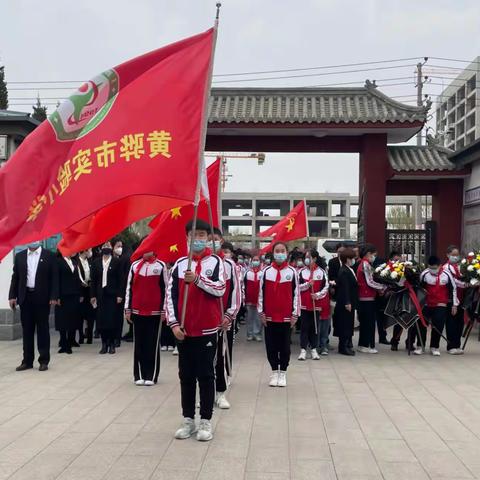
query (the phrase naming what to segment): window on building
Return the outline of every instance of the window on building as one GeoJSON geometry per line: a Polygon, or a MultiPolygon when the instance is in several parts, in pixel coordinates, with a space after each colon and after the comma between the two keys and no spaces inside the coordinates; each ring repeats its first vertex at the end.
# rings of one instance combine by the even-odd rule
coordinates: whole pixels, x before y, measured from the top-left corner
{"type": "Polygon", "coordinates": [[[350,204],[350,217],[353,218],[357,218],[358,216],[358,208],[359,208],[358,204],[350,204]]]}
{"type": "Polygon", "coordinates": [[[474,75],[468,80],[467,85],[467,95],[471,93],[472,91],[476,89],[476,75],[474,75]]]}

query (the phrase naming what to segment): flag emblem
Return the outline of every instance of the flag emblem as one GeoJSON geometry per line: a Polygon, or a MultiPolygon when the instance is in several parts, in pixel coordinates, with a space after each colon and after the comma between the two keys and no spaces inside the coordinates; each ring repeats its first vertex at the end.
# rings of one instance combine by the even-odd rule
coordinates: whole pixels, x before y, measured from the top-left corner
{"type": "Polygon", "coordinates": [[[119,90],[119,78],[115,70],[110,69],[97,76],[80,86],[78,90],[67,99],[61,103],[58,108],[48,119],[55,132],[58,141],[71,141],[86,135],[102,122],[110,110],[119,90]]]}

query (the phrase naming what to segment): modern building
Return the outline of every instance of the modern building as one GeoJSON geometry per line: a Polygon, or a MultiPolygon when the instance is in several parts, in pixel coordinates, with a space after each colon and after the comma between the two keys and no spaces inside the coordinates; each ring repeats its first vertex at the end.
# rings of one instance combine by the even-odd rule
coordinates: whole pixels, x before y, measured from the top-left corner
{"type": "MultiPolygon", "coordinates": [[[[261,246],[265,243],[265,239],[258,236],[259,233],[276,223],[301,201],[306,200],[310,235],[311,241],[319,238],[340,239],[357,239],[358,205],[358,197],[352,196],[348,193],[237,193],[223,192],[222,197],[222,228],[227,239],[240,243],[245,247],[256,247],[261,246]]],[[[394,206],[403,207],[404,217],[412,219],[412,223],[424,223],[425,217],[428,213],[429,209],[424,206],[419,198],[414,196],[387,197],[387,219],[389,207],[394,206]]],[[[427,205],[431,205],[431,199],[427,199],[427,205]]]]}
{"type": "Polygon", "coordinates": [[[436,119],[436,125],[437,135],[443,139],[443,145],[453,150],[458,150],[471,144],[476,140],[480,138],[480,56],[474,59],[450,84],[437,98],[436,119]]]}

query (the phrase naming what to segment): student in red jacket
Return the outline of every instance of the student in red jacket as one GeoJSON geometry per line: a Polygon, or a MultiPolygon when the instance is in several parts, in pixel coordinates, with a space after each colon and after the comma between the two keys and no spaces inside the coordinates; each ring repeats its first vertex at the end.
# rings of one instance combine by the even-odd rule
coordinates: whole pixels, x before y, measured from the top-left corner
{"type": "Polygon", "coordinates": [[[200,441],[208,441],[213,438],[211,420],[215,398],[215,360],[217,349],[217,332],[223,325],[223,315],[219,299],[225,294],[225,278],[223,259],[212,253],[207,247],[210,224],[197,219],[195,235],[193,235],[193,221],[189,222],[186,227],[188,241],[193,252],[193,257],[190,270],[188,266],[188,257],[182,257],[173,266],[167,289],[166,300],[167,321],[178,341],[179,361],[179,374],[181,390],[181,399],[184,422],[174,435],[178,439],[187,439],[197,431],[195,421],[196,389],[198,381],[200,396],[200,422],[196,438],[200,441]],[[182,315],[184,294],[188,285],[188,298],[183,326],[182,315]]]}
{"type": "Polygon", "coordinates": [[[165,317],[164,306],[166,285],[168,281],[166,264],[158,259],[153,252],[143,254],[142,259],[135,261],[131,266],[128,275],[125,302],[125,317],[128,322],[133,324],[134,352],[134,381],[136,385],[143,385],[150,386],[157,383],[160,365],[160,343],[161,319],[165,317]]]}
{"type": "Polygon", "coordinates": [[[454,355],[460,355],[465,352],[461,349],[461,340],[464,324],[464,310],[462,306],[465,288],[469,285],[462,281],[462,276],[460,272],[459,265],[461,260],[459,248],[454,245],[450,245],[447,249],[447,262],[443,266],[444,270],[451,274],[455,282],[459,304],[455,315],[452,314],[452,303],[450,302],[447,309],[446,328],[447,340],[448,338],[447,349],[448,353],[454,355]]]}
{"type": "Polygon", "coordinates": [[[262,274],[262,270],[259,255],[253,255],[251,265],[245,274],[244,278],[245,300],[247,311],[247,341],[262,341],[262,325],[259,317],[257,308],[260,284],[260,278],[262,274]]]}
{"type": "Polygon", "coordinates": [[[375,348],[376,306],[375,299],[378,294],[383,294],[385,287],[373,280],[373,270],[372,265],[376,259],[377,251],[376,247],[372,245],[367,245],[361,249],[361,255],[362,259],[359,264],[357,271],[358,290],[359,298],[358,314],[360,325],[360,330],[358,348],[358,352],[374,354],[379,353],[375,348]]]}
{"type": "MultiPolygon", "coordinates": [[[[449,310],[452,316],[456,316],[459,303],[457,296],[457,290],[454,278],[448,271],[441,266],[441,260],[436,256],[431,256],[428,261],[428,268],[421,273],[420,280],[427,293],[425,315],[430,319],[432,326],[430,344],[431,354],[435,356],[440,356],[439,344],[441,336],[443,332],[449,310]]],[[[426,328],[419,322],[420,331],[424,346],[426,341],[426,328]]],[[[421,346],[417,344],[414,354],[419,355],[423,354],[423,350],[421,346]]],[[[415,336],[414,326],[410,328],[409,336],[415,336]]],[[[413,339],[412,337],[409,344],[413,345],[413,339]]]]}
{"type": "Polygon", "coordinates": [[[295,325],[300,313],[300,300],[298,276],[296,270],[287,264],[288,252],[286,244],[278,241],[273,247],[274,263],[266,268],[261,276],[258,305],[258,311],[265,328],[265,342],[268,360],[272,369],[272,374],[269,385],[273,387],[283,387],[287,386],[286,373],[290,358],[291,328],[295,325]]]}
{"type": "Polygon", "coordinates": [[[306,361],[308,345],[311,349],[311,356],[313,360],[321,359],[317,350],[320,342],[321,355],[328,355],[328,338],[330,323],[330,304],[328,275],[324,269],[319,266],[320,258],[319,253],[315,250],[310,250],[305,254],[304,261],[305,266],[299,273],[299,278],[301,297],[301,335],[300,339],[301,347],[301,351],[298,360],[306,361]],[[314,316],[314,306],[316,314],[314,316]],[[315,327],[315,317],[317,324],[315,327]]]}

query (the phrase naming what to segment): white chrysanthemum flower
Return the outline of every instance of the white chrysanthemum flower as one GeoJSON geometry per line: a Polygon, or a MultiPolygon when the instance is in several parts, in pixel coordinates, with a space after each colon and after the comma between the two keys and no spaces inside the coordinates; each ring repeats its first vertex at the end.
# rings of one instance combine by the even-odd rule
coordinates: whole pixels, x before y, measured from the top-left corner
{"type": "Polygon", "coordinates": [[[467,268],[467,270],[471,272],[472,271],[474,271],[474,269],[473,265],[469,265],[467,268]]]}
{"type": "Polygon", "coordinates": [[[396,279],[398,277],[398,273],[394,271],[392,272],[391,273],[391,277],[392,279],[396,279]]]}
{"type": "Polygon", "coordinates": [[[471,257],[475,256],[475,253],[474,252],[470,252],[469,251],[468,256],[471,257]]]}
{"type": "Polygon", "coordinates": [[[383,269],[383,268],[384,267],[380,266],[376,268],[375,271],[377,273],[381,272],[383,269]]]}
{"type": "Polygon", "coordinates": [[[473,286],[475,286],[479,284],[480,282],[479,280],[475,279],[471,279],[470,281],[470,285],[473,286]]]}
{"type": "Polygon", "coordinates": [[[383,278],[384,277],[388,276],[389,272],[389,270],[387,269],[383,270],[382,270],[380,274],[383,278]]]}
{"type": "Polygon", "coordinates": [[[413,264],[413,262],[409,261],[405,261],[404,264],[406,266],[412,266],[413,264]]]}
{"type": "Polygon", "coordinates": [[[463,264],[466,264],[467,262],[467,261],[465,258],[461,260],[462,265],[463,264]]]}

